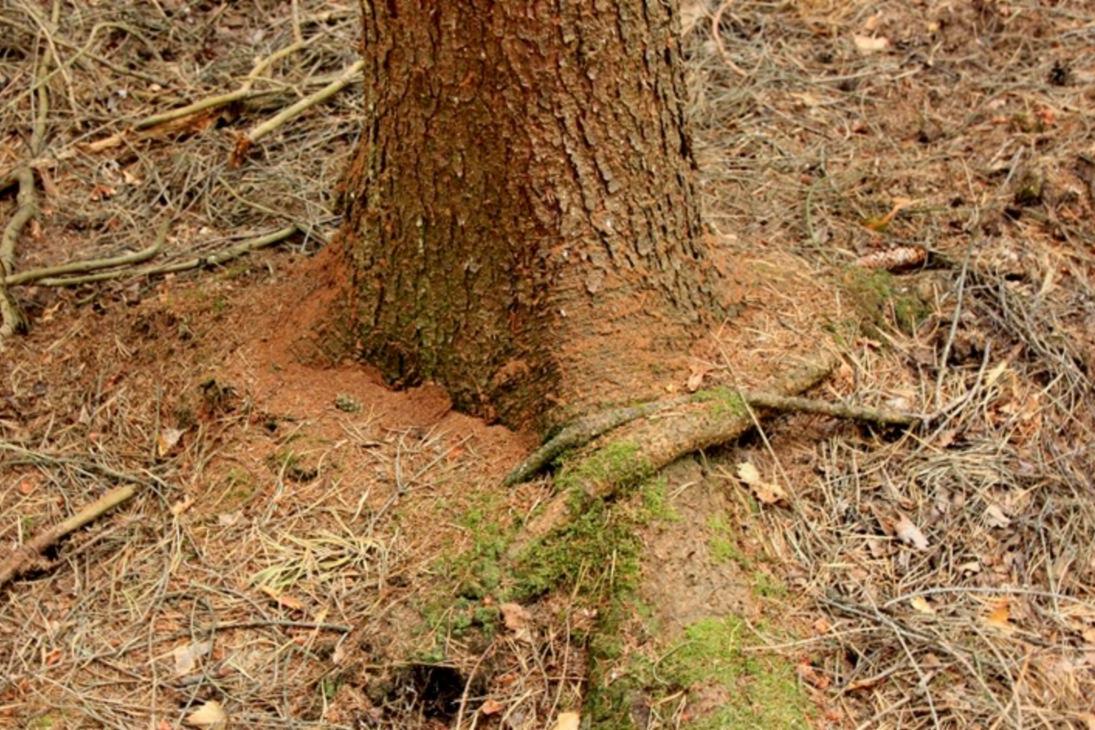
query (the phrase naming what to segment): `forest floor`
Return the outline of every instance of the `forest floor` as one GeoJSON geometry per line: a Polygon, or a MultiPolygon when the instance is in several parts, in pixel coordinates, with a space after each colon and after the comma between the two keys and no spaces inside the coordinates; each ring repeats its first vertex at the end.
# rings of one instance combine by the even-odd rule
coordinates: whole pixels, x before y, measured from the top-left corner
{"type": "Polygon", "coordinates": [[[357,60],[358,5],[305,1],[60,3],[56,24],[49,3],[15,0],[0,7],[0,225],[14,219],[21,203],[10,171],[31,160],[39,212],[15,242],[15,272],[148,249],[164,220],[172,224],[156,257],[95,283],[41,280],[11,287],[31,326],[0,350],[0,558],[121,483],[138,485],[136,497],[63,540],[25,574],[0,588],[0,727],[340,727],[566,728],[580,707],[588,727],[1095,727],[1095,416],[1095,2],[836,2],[685,2],[683,23],[706,211],[719,237],[741,260],[742,311],[711,336],[716,359],[696,362],[695,380],[755,386],[820,342],[841,360],[813,397],[928,414],[928,422],[907,432],[794,413],[765,420],[739,443],[682,461],[597,518],[553,577],[566,587],[519,603],[494,594],[505,537],[552,493],[548,478],[505,489],[500,479],[534,444],[526,437],[454,412],[438,387],[392,392],[360,364],[308,365],[294,343],[333,289],[324,246],[339,226],[330,196],[358,136],[361,95],[357,82],[258,140],[231,165],[241,134],[338,77],[357,60]],[[187,271],[141,271],[208,255],[289,226],[278,246],[187,271]],[[148,117],[244,86],[237,99],[160,124],[148,117]],[[295,43],[300,45],[247,80],[257,60],[295,43]]]}

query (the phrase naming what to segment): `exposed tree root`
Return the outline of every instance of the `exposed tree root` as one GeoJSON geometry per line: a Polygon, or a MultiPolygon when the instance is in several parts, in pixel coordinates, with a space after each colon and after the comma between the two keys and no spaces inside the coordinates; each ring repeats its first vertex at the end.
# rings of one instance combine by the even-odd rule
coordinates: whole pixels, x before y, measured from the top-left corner
{"type": "Polygon", "coordinates": [[[582,447],[607,432],[635,420],[672,408],[726,397],[727,393],[735,393],[746,403],[753,407],[786,412],[805,412],[894,426],[910,426],[922,420],[917,415],[867,407],[821,401],[766,391],[711,389],[687,395],[645,403],[635,406],[609,410],[579,420],[567,426],[537,449],[508,474],[504,481],[505,485],[512,486],[528,480],[547,467],[562,454],[582,447]]]}
{"type": "MultiPolygon", "coordinates": [[[[560,491],[510,544],[506,556],[515,560],[529,547],[564,525],[570,517],[574,499],[604,499],[649,477],[665,466],[686,454],[738,438],[753,426],[753,420],[741,396],[731,389],[707,391],[703,396],[666,413],[659,418],[639,421],[622,434],[614,434],[603,443],[592,443],[560,471],[555,480],[560,491]]],[[[783,381],[774,385],[773,390],[782,395],[795,395],[811,388],[830,374],[834,363],[830,360],[789,374],[783,381]]]]}

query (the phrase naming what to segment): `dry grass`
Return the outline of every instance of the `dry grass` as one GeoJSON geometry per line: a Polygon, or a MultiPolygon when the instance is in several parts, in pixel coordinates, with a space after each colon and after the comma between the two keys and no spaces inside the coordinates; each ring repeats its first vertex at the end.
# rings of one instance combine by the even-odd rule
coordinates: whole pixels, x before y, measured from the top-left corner
{"type": "Polygon", "coordinates": [[[931,270],[905,277],[924,306],[920,325],[902,333],[891,309],[873,335],[847,343],[845,372],[832,385],[832,396],[895,404],[934,416],[924,431],[897,438],[840,429],[834,436],[812,419],[796,419],[771,427],[772,451],[751,449],[753,459],[796,486],[794,511],[762,510],[768,553],[779,557],[803,599],[795,603],[806,639],[786,645],[775,639],[760,643],[811,662],[818,698],[834,722],[860,727],[1088,727],[1095,719],[1095,506],[1092,489],[1092,287],[1095,190],[1084,160],[1095,148],[1091,117],[1095,8],[1088,4],[929,3],[915,10],[900,3],[790,4],[710,3],[691,34],[697,58],[694,97],[715,222],[749,247],[765,246],[797,253],[807,269],[838,278],[860,255],[905,244],[929,250],[931,270]],[[902,515],[923,531],[928,545],[919,550],[901,541],[896,529],[902,515]],[[912,200],[881,233],[866,226],[903,198],[912,200]],[[888,38],[888,50],[865,54],[855,48],[854,35],[888,38]],[[1036,201],[1021,199],[1031,174],[1045,181],[1036,201]],[[721,8],[722,50],[711,40],[710,24],[721,8]]]}
{"type": "MultiPolygon", "coordinates": [[[[745,255],[801,266],[800,278],[843,283],[858,256],[902,244],[929,250],[929,268],[887,281],[886,287],[916,295],[918,323],[902,328],[899,296],[870,311],[872,329],[843,341],[845,365],[826,395],[933,414],[930,426],[914,435],[878,433],[804,416],[778,420],[739,454],[794,489],[791,509],[752,505],[739,519],[793,588],[778,638],[760,633],[753,649],[792,657],[821,709],[817,723],[851,727],[1083,727],[1095,721],[1095,509],[1092,491],[1093,274],[1095,133],[1092,127],[1095,9],[1090,3],[736,2],[691,3],[687,39],[708,217],[745,255]],[[916,550],[895,534],[902,515],[922,530],[928,546],[916,550]],[[867,227],[903,198],[911,200],[882,232],[867,227]],[[880,53],[856,50],[856,34],[889,39],[880,53]],[[1022,193],[1036,177],[1045,181],[1037,201],[1022,193]]],[[[484,646],[454,632],[455,607],[424,629],[417,609],[438,598],[446,559],[476,541],[465,517],[488,503],[498,523],[528,514],[545,492],[535,484],[499,499],[494,488],[517,448],[502,435],[446,416],[415,421],[398,402],[340,372],[297,383],[301,401],[260,393],[267,371],[248,381],[244,333],[292,257],[268,253],[231,269],[168,282],[124,281],[73,291],[18,289],[35,329],[0,361],[0,438],[35,454],[0,453],[0,543],[13,546],[101,494],[121,471],[148,485],[134,503],[64,543],[39,573],[8,588],[0,599],[0,723],[99,727],[172,726],[205,700],[219,699],[240,727],[440,727],[460,716],[470,726],[539,727],[581,692],[586,660],[574,634],[588,630],[589,616],[568,615],[564,596],[532,615],[531,642],[503,632],[484,646]],[[367,405],[358,413],[333,407],[339,388],[367,405]],[[444,663],[403,666],[404,657],[439,650],[444,663]],[[164,452],[158,442],[169,427],[185,431],[178,445],[164,452]],[[503,709],[483,714],[486,696],[503,709]]],[[[355,60],[357,6],[300,1],[300,32],[310,45],[264,72],[255,89],[272,91],[174,132],[90,154],[82,144],[112,136],[154,113],[237,88],[260,58],[294,42],[291,3],[75,3],[49,32],[43,5],[21,0],[0,8],[0,178],[23,158],[38,107],[30,88],[47,47],[62,61],[49,80],[47,159],[38,161],[44,215],[17,247],[19,269],[146,247],[160,217],[176,219],[164,256],[170,260],[220,248],[229,239],[296,223],[311,234],[290,247],[298,252],[329,236],[337,222],[327,199],[357,136],[359,91],[353,87],[260,142],[239,169],[228,166],[236,136],[355,60]]],[[[792,301],[770,293],[796,316],[770,312],[754,322],[757,361],[782,351],[778,331],[824,299],[792,301]]],[[[866,316],[853,287],[822,317],[839,324],[866,316]]],[[[0,213],[6,221],[15,201],[3,194],[0,213]]]]}

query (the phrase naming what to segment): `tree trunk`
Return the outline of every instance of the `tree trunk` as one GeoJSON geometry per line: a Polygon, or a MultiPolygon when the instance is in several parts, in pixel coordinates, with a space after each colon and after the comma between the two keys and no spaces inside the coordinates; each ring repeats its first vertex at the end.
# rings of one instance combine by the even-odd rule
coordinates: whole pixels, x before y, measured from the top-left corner
{"type": "Polygon", "coordinates": [[[360,145],[342,186],[347,216],[342,238],[351,273],[354,331],[360,355],[398,386],[434,380],[448,389],[457,407],[522,428],[543,429],[583,410],[660,393],[686,377],[688,349],[723,312],[724,269],[702,227],[694,179],[695,165],[686,122],[676,3],[628,0],[598,2],[363,0],[366,120],[360,145]]]}

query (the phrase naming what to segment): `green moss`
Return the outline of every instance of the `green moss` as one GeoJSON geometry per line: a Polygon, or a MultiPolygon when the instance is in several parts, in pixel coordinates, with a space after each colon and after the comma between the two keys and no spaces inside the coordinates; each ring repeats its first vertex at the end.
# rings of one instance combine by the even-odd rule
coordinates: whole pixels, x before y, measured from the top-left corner
{"type": "Polygon", "coordinates": [[[480,599],[499,590],[504,573],[502,563],[512,529],[500,521],[497,516],[503,512],[503,506],[492,496],[483,496],[458,519],[458,523],[466,530],[471,538],[471,546],[459,554],[442,558],[441,572],[456,579],[455,595],[472,600],[480,599]]]}
{"type": "Polygon", "coordinates": [[[556,483],[561,491],[584,487],[589,484],[610,484],[620,488],[634,486],[653,476],[655,469],[642,455],[639,445],[628,442],[612,443],[597,450],[589,456],[564,464],[556,479],[556,483]]]}
{"type": "Polygon", "coordinates": [[[49,730],[56,727],[62,727],[66,725],[64,714],[51,712],[46,714],[38,716],[28,721],[24,727],[28,730],[49,730]]]}
{"type": "Polygon", "coordinates": [[[594,677],[585,709],[592,719],[592,727],[610,730],[631,730],[637,726],[630,713],[638,700],[663,715],[665,721],[678,705],[670,699],[684,692],[688,699],[700,694],[707,700],[721,695],[724,701],[711,714],[697,717],[685,726],[694,730],[728,730],[760,728],[809,728],[811,707],[808,698],[798,685],[793,666],[780,658],[746,654],[740,649],[746,628],[743,622],[735,617],[703,619],[686,628],[681,638],[657,653],[657,658],[637,654],[628,660],[625,671],[611,678],[594,677]]]}
{"type": "Polygon", "coordinates": [[[444,637],[462,639],[474,632],[489,638],[494,635],[498,627],[500,615],[499,610],[493,606],[485,606],[477,600],[461,597],[448,601],[438,601],[430,605],[424,612],[427,628],[436,634],[439,641],[444,637]]]}
{"type": "Polygon", "coordinates": [[[809,702],[797,682],[793,666],[784,660],[743,653],[740,648],[744,625],[738,618],[728,617],[703,619],[688,627],[682,640],[672,647],[657,666],[657,673],[667,684],[666,690],[684,689],[691,692],[702,686],[715,687],[724,691],[728,700],[713,714],[696,720],[690,727],[696,730],[732,730],[736,728],[809,728],[809,702]]]}
{"type": "Polygon", "coordinates": [[[844,288],[854,304],[868,321],[876,326],[883,326],[891,321],[903,332],[913,334],[919,326],[931,313],[931,308],[911,286],[888,272],[852,267],[847,270],[844,279],[844,288]]]}
{"type": "Polygon", "coordinates": [[[664,476],[658,476],[643,483],[640,489],[642,499],[643,517],[645,521],[654,522],[680,522],[680,516],[669,502],[668,489],[668,483],[664,476]]]}
{"type": "Polygon", "coordinates": [[[732,561],[745,568],[749,568],[749,560],[740,549],[734,539],[734,534],[724,516],[715,514],[708,518],[707,525],[710,535],[708,539],[708,547],[712,560],[719,563],[723,563],[732,561]]]}
{"type": "Polygon", "coordinates": [[[327,676],[321,679],[318,688],[324,701],[329,702],[333,700],[338,690],[342,683],[341,679],[337,676],[327,676]]]}
{"type": "Polygon", "coordinates": [[[232,511],[238,509],[250,501],[257,492],[257,485],[251,473],[244,469],[235,466],[228,473],[223,481],[224,488],[217,503],[219,511],[232,511]]]}
{"type": "Polygon", "coordinates": [[[638,546],[631,521],[599,499],[576,499],[571,518],[565,526],[529,546],[517,559],[513,572],[514,583],[510,591],[511,599],[521,601],[528,600],[557,589],[574,590],[579,597],[589,600],[631,587],[638,572],[638,546]]]}
{"type": "Polygon", "coordinates": [[[355,413],[361,411],[362,407],[358,401],[348,394],[341,393],[336,396],[335,405],[339,410],[349,413],[355,413]]]}
{"type": "Polygon", "coordinates": [[[319,474],[318,467],[305,464],[301,454],[289,449],[282,449],[267,458],[267,464],[272,471],[279,476],[283,475],[293,481],[303,483],[311,481],[317,478],[319,474]]]}
{"type": "Polygon", "coordinates": [[[759,570],[754,572],[752,582],[752,588],[754,595],[760,598],[778,599],[786,597],[787,593],[787,587],[781,580],[765,572],[759,570]]]}
{"type": "Polygon", "coordinates": [[[715,402],[713,413],[719,416],[743,416],[748,414],[748,409],[739,392],[733,388],[722,386],[697,392],[692,397],[692,402],[715,402]]]}

